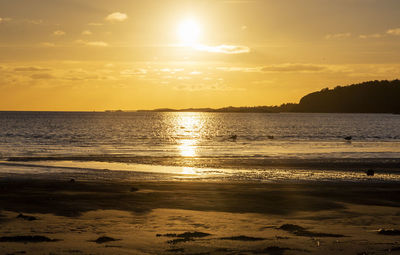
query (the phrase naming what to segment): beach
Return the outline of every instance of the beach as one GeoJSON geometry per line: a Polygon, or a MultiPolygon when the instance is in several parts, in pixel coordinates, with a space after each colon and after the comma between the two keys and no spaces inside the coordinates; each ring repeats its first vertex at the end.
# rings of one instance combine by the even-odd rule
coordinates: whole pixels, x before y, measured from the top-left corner
{"type": "Polygon", "coordinates": [[[397,231],[400,218],[399,183],[395,181],[389,182],[376,181],[373,177],[364,181],[350,182],[334,180],[322,182],[318,181],[230,181],[186,178],[167,179],[163,181],[151,179],[152,174],[148,173],[146,178],[133,178],[136,173],[127,171],[114,171],[114,178],[102,178],[102,170],[75,170],[69,169],[16,172],[15,168],[5,171],[9,166],[2,165],[0,182],[0,199],[2,207],[0,221],[0,254],[7,254],[293,254],[394,254],[400,250],[397,231]]]}
{"type": "Polygon", "coordinates": [[[400,252],[399,234],[400,210],[400,154],[398,125],[400,120],[397,115],[359,114],[259,114],[203,113],[132,113],[2,112],[0,117],[4,125],[0,133],[0,254],[274,254],[393,254],[400,252]],[[352,139],[344,140],[347,135],[352,135],[352,139]]]}

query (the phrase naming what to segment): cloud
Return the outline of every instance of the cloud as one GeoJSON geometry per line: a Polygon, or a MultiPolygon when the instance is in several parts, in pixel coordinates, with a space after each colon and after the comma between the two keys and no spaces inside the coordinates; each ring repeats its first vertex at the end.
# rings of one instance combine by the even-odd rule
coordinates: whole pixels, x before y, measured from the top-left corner
{"type": "MultiPolygon", "coordinates": [[[[185,83],[176,85],[172,88],[175,90],[184,91],[242,91],[246,89],[240,88],[236,88],[223,84],[222,81],[218,81],[220,82],[208,83],[194,83],[196,84],[190,83],[185,83]]],[[[168,84],[170,83],[165,83],[168,84]]]]}
{"type": "Polygon", "coordinates": [[[395,29],[390,29],[385,32],[390,35],[400,36],[400,28],[393,28],[395,29]]]}
{"type": "Polygon", "coordinates": [[[376,38],[381,38],[385,36],[381,34],[376,33],[378,34],[376,34],[360,35],[359,38],[361,39],[376,38]]]}
{"type": "Polygon", "coordinates": [[[10,19],[12,18],[1,18],[0,16],[0,23],[4,23],[12,20],[10,19]]]}
{"type": "Polygon", "coordinates": [[[265,66],[260,69],[263,72],[318,72],[322,71],[327,70],[327,67],[322,65],[308,64],[296,64],[286,63],[288,64],[273,65],[265,66]]]}
{"type": "Polygon", "coordinates": [[[30,76],[33,79],[52,79],[56,78],[52,75],[47,73],[41,73],[37,74],[34,74],[30,76]]]}
{"type": "Polygon", "coordinates": [[[287,63],[282,64],[274,64],[262,66],[254,66],[250,67],[242,66],[218,67],[215,69],[226,72],[233,72],[254,73],[258,73],[262,72],[269,73],[315,73],[319,72],[340,73],[346,73],[354,71],[347,66],[339,65],[323,65],[317,64],[287,63]]]}
{"type": "Polygon", "coordinates": [[[27,23],[35,25],[40,25],[44,23],[45,22],[41,19],[37,19],[33,20],[26,20],[27,23]]]}
{"type": "Polygon", "coordinates": [[[201,75],[204,73],[200,71],[193,71],[188,74],[193,75],[201,75]]]}
{"type": "Polygon", "coordinates": [[[400,36],[400,28],[392,28],[394,29],[389,29],[385,32],[384,33],[366,34],[359,35],[360,40],[361,39],[378,38],[383,38],[389,35],[396,36],[400,36]]]}
{"type": "Polygon", "coordinates": [[[103,23],[99,23],[91,22],[93,23],[88,23],[89,26],[103,26],[103,23]]]}
{"type": "Polygon", "coordinates": [[[81,34],[84,35],[92,35],[93,33],[89,30],[84,30],[84,32],[83,30],[81,34]]]}
{"type": "Polygon", "coordinates": [[[109,45],[109,44],[103,41],[88,41],[82,40],[78,40],[74,42],[76,42],[76,43],[88,46],[101,47],[108,47],[109,45]]]}
{"type": "Polygon", "coordinates": [[[334,39],[342,39],[346,38],[351,37],[351,33],[338,33],[336,34],[329,34],[325,36],[325,39],[329,39],[327,40],[334,39]]]}
{"type": "Polygon", "coordinates": [[[33,66],[29,66],[25,67],[18,67],[14,68],[14,71],[21,72],[29,72],[46,71],[50,71],[50,69],[46,68],[37,67],[33,66]]]}
{"type": "Polygon", "coordinates": [[[109,44],[105,42],[101,41],[93,41],[92,42],[88,42],[84,43],[88,46],[104,47],[110,46],[109,45],[109,44]]]}
{"type": "Polygon", "coordinates": [[[53,35],[58,36],[62,36],[66,34],[67,33],[61,30],[57,30],[53,32],[53,35]]]}
{"type": "Polygon", "coordinates": [[[119,12],[115,12],[110,14],[106,17],[107,22],[108,21],[113,22],[120,22],[125,21],[128,17],[128,15],[124,13],[119,12]]]}
{"type": "Polygon", "coordinates": [[[246,46],[236,45],[222,45],[214,46],[202,45],[198,45],[194,47],[194,48],[199,51],[202,51],[214,53],[233,54],[237,54],[248,53],[250,52],[250,48],[246,46]]]}
{"type": "Polygon", "coordinates": [[[162,68],[160,69],[155,69],[155,70],[166,73],[175,74],[175,73],[184,71],[184,69],[182,68],[162,68]]]}
{"type": "Polygon", "coordinates": [[[70,70],[62,75],[63,76],[60,76],[61,79],[69,81],[77,81],[92,80],[96,80],[105,79],[105,77],[98,75],[102,72],[95,73],[97,72],[93,72],[82,69],[72,69],[74,70],[70,70]]]}
{"type": "Polygon", "coordinates": [[[260,72],[260,68],[254,67],[218,67],[215,69],[227,72],[260,72]]]}

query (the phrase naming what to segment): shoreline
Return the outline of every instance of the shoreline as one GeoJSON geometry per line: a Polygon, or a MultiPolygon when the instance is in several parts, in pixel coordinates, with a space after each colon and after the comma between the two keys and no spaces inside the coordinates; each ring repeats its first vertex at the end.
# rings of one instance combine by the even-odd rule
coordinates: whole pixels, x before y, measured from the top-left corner
{"type": "MultiPolygon", "coordinates": [[[[0,178],[12,178],[13,176],[26,177],[36,179],[61,179],[68,175],[74,178],[88,181],[93,180],[127,181],[144,181],[165,182],[172,181],[183,182],[187,181],[191,182],[234,183],[279,183],[283,184],[296,183],[372,183],[400,183],[400,173],[397,169],[380,167],[357,168],[346,165],[341,168],[318,168],[304,167],[263,166],[263,168],[223,168],[220,166],[216,168],[210,168],[203,165],[199,167],[184,165],[163,165],[143,164],[122,162],[66,160],[57,160],[9,161],[0,161],[0,178]],[[368,171],[372,172],[372,176],[367,174],[368,171]]],[[[390,160],[389,165],[396,164],[390,160]]]]}
{"type": "Polygon", "coordinates": [[[77,156],[57,156],[23,157],[7,157],[1,162],[17,162],[60,161],[95,162],[144,164],[151,165],[189,167],[210,168],[249,169],[265,169],[276,168],[333,170],[360,169],[374,169],[372,170],[385,169],[391,171],[400,171],[400,158],[307,158],[303,159],[297,158],[279,158],[250,156],[225,156],[211,157],[207,156],[201,157],[165,156],[135,156],[123,155],[99,155],[77,156]]]}

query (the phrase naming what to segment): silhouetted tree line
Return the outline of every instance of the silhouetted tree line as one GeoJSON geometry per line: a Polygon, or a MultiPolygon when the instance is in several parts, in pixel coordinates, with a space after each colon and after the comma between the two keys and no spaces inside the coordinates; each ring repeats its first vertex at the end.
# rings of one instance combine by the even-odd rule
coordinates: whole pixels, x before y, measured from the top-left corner
{"type": "Polygon", "coordinates": [[[386,81],[388,80],[379,81],[375,80],[343,87],[342,86],[338,86],[333,89],[324,88],[320,91],[311,93],[305,96],[300,100],[299,104],[292,109],[297,112],[326,112],[331,113],[335,112],[344,113],[400,113],[400,80],[386,81]]]}
{"type": "Polygon", "coordinates": [[[150,111],[165,112],[243,112],[266,113],[291,112],[344,113],[396,113],[400,114],[400,80],[396,80],[390,81],[385,80],[379,81],[375,80],[347,86],[338,86],[333,89],[325,88],[317,92],[310,93],[302,98],[298,104],[292,103],[288,103],[277,106],[234,107],[231,106],[217,109],[205,108],[171,109],[167,108],[152,110],[150,111]]]}

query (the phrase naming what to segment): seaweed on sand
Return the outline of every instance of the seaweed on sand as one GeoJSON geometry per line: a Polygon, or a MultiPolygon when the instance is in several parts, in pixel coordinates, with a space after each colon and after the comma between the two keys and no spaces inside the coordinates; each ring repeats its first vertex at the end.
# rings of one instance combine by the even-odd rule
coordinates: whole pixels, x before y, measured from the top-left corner
{"type": "Polygon", "coordinates": [[[31,242],[35,243],[42,242],[53,242],[60,241],[57,239],[51,239],[47,237],[38,235],[34,235],[36,236],[6,236],[0,237],[0,242],[19,242],[26,243],[31,242]]]}

